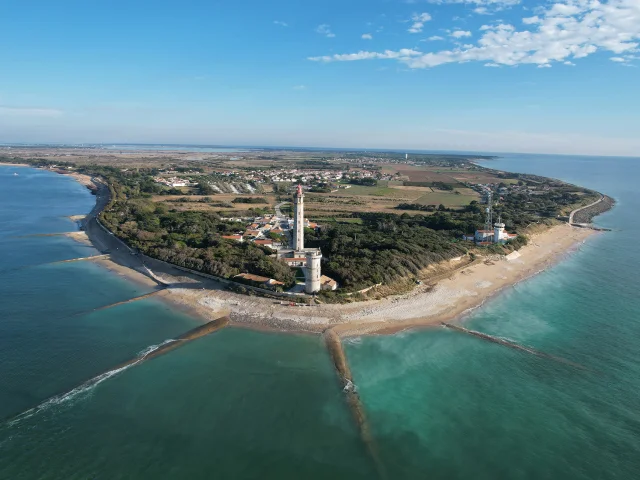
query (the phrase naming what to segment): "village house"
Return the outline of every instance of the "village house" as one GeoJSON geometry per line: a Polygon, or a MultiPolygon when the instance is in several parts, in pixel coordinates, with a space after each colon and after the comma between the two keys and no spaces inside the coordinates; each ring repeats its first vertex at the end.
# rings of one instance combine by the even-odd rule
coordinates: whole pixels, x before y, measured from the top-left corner
{"type": "Polygon", "coordinates": [[[254,286],[275,290],[279,287],[283,287],[285,283],[270,278],[252,274],[246,273],[241,274],[237,275],[233,279],[243,280],[247,283],[254,286]]]}
{"type": "Polygon", "coordinates": [[[241,243],[244,241],[243,236],[244,235],[223,235],[222,238],[225,239],[229,240],[233,240],[237,241],[241,243]]]}

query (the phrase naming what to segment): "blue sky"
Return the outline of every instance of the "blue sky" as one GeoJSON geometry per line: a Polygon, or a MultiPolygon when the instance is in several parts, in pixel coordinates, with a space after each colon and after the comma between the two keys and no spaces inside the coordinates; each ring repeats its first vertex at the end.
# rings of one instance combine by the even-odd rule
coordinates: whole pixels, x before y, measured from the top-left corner
{"type": "Polygon", "coordinates": [[[141,1],[5,0],[0,5],[0,142],[94,142],[189,143],[231,145],[273,145],[640,155],[640,0],[567,0],[553,3],[524,0],[320,0],[316,2],[284,0],[141,1]]]}

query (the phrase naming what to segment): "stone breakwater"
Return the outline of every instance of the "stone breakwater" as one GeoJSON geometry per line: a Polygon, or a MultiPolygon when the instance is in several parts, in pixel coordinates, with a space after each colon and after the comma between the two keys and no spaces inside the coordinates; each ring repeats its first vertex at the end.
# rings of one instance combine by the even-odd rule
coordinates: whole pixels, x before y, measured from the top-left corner
{"type": "Polygon", "coordinates": [[[169,339],[158,345],[152,345],[146,349],[137,356],[110,369],[86,381],[74,388],[63,393],[55,395],[42,402],[38,405],[11,417],[3,420],[6,422],[14,422],[31,415],[49,406],[59,404],[74,397],[79,394],[89,391],[104,381],[129,368],[169,352],[190,342],[215,332],[227,326],[229,322],[229,318],[225,316],[216,319],[193,329],[185,333],[174,339],[169,339]]]}
{"type": "Polygon", "coordinates": [[[604,195],[601,201],[590,206],[586,208],[576,211],[573,216],[573,222],[579,224],[587,224],[591,223],[592,219],[597,216],[611,209],[615,205],[615,200],[608,196],[604,195]]]}

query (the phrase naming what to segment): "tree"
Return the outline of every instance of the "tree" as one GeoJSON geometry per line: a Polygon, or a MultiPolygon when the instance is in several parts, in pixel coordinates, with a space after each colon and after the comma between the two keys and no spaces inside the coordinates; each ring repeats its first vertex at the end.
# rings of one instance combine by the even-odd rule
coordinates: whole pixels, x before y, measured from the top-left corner
{"type": "Polygon", "coordinates": [[[212,195],[216,193],[216,192],[209,183],[204,182],[200,182],[197,186],[197,190],[199,195],[212,195]]]}

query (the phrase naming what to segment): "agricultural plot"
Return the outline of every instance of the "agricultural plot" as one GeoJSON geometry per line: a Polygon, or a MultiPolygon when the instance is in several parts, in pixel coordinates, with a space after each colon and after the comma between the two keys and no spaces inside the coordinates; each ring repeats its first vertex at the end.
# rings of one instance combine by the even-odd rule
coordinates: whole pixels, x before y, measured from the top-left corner
{"type": "Polygon", "coordinates": [[[478,200],[480,195],[468,195],[458,194],[455,192],[435,191],[435,192],[427,194],[417,199],[414,203],[425,205],[438,205],[442,204],[446,207],[451,208],[459,208],[469,204],[473,200],[478,200]]]}
{"type": "Polygon", "coordinates": [[[239,195],[217,194],[215,195],[191,195],[187,196],[171,195],[156,195],[151,199],[155,202],[165,204],[168,208],[180,211],[207,211],[218,212],[223,211],[227,212],[232,211],[245,211],[251,208],[274,208],[276,201],[274,195],[239,195]],[[255,198],[266,199],[267,203],[235,203],[232,201],[238,198],[255,198]]]}

